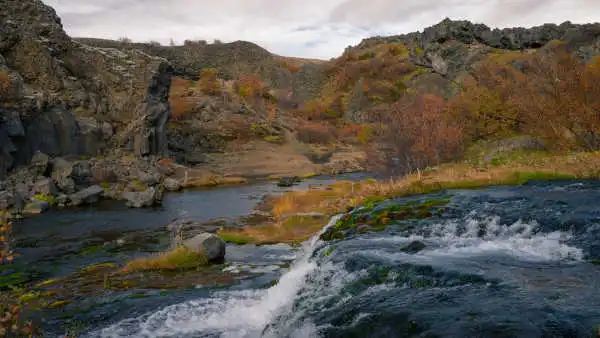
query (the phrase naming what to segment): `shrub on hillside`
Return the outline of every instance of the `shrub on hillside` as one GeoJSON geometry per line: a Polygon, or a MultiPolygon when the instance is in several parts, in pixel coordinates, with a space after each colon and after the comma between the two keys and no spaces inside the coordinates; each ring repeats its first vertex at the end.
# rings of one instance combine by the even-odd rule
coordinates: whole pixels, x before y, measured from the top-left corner
{"type": "Polygon", "coordinates": [[[328,144],[332,142],[335,138],[335,132],[333,128],[325,123],[309,122],[305,122],[297,127],[297,136],[298,140],[304,143],[315,144],[328,144]]]}
{"type": "Polygon", "coordinates": [[[523,133],[533,135],[544,141],[547,146],[559,149],[571,149],[594,150],[600,149],[600,74],[600,57],[588,63],[583,62],[575,55],[569,52],[560,44],[551,44],[548,48],[529,56],[522,56],[521,59],[510,58],[508,62],[503,59],[492,58],[478,68],[474,79],[465,83],[463,90],[458,96],[452,99],[449,105],[450,114],[463,122],[469,135],[474,139],[498,138],[513,133],[523,133]]]}
{"type": "Polygon", "coordinates": [[[4,70],[3,70],[1,71],[0,72],[0,95],[5,94],[7,93],[10,87],[10,80],[8,71],[4,70]]]}
{"type": "Polygon", "coordinates": [[[200,73],[198,84],[198,88],[204,93],[210,95],[219,95],[221,92],[221,87],[220,82],[218,76],[218,70],[214,68],[204,68],[200,73]]]}
{"type": "Polygon", "coordinates": [[[263,96],[268,92],[263,81],[256,76],[252,75],[243,75],[235,83],[234,87],[238,95],[243,98],[247,100],[256,99],[263,96]]]}
{"type": "Polygon", "coordinates": [[[391,105],[382,105],[373,110],[372,117],[377,120],[379,127],[375,132],[377,144],[376,149],[367,152],[370,164],[376,169],[397,175],[401,175],[459,157],[463,150],[464,139],[462,126],[446,113],[446,103],[442,98],[429,94],[423,95],[409,95],[391,105]]]}

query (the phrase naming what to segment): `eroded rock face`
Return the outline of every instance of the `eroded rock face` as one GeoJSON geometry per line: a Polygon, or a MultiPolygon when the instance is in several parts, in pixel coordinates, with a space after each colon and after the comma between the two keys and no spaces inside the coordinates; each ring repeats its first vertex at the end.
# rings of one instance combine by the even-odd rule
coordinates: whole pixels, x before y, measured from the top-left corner
{"type": "Polygon", "coordinates": [[[34,153],[40,151],[50,156],[73,155],[97,155],[109,149],[122,148],[140,155],[160,154],[166,151],[166,123],[170,116],[168,97],[170,84],[171,66],[165,59],[151,56],[136,50],[121,51],[114,49],[93,48],[74,41],[64,32],[60,19],[53,9],[38,0],[4,0],[0,13],[0,128],[0,177],[15,166],[29,163],[34,153]]]}

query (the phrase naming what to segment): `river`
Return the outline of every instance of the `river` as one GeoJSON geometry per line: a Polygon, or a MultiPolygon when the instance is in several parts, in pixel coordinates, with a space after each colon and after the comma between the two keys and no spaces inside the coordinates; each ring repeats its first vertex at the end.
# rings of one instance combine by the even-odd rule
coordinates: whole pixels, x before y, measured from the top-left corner
{"type": "MultiPolygon", "coordinates": [[[[425,219],[404,221],[380,231],[366,231],[325,243],[317,236],[296,248],[285,245],[255,246],[229,245],[224,270],[236,272],[251,271],[253,275],[227,287],[204,285],[167,294],[151,293],[142,298],[112,297],[103,304],[74,317],[87,325],[81,335],[89,337],[596,337],[600,323],[600,218],[600,182],[533,182],[522,186],[444,192],[450,203],[444,212],[425,219]],[[408,243],[422,243],[423,247],[413,253],[403,250],[408,243]]],[[[170,194],[162,208],[155,210],[131,210],[113,204],[72,212],[58,212],[27,220],[18,235],[23,259],[46,267],[43,274],[63,275],[80,266],[110,259],[123,262],[133,254],[125,252],[121,259],[101,252],[83,257],[64,253],[80,250],[74,243],[122,240],[138,242],[136,252],[158,250],[167,244],[159,240],[143,244],[141,234],[161,229],[174,218],[183,217],[201,220],[245,215],[257,203],[256,196],[279,189],[270,184],[170,194]]],[[[53,313],[45,326],[51,334],[61,335],[59,315],[53,313]]],[[[385,203],[406,203],[421,196],[393,200],[385,203]]],[[[337,222],[334,217],[323,231],[337,222]]]]}

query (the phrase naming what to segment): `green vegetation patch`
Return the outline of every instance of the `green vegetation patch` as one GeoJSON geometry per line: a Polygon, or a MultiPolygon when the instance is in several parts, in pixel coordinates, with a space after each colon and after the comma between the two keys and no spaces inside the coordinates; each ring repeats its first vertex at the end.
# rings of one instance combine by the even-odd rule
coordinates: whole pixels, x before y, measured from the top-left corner
{"type": "Polygon", "coordinates": [[[434,197],[421,200],[412,200],[400,203],[392,203],[382,206],[381,201],[387,197],[380,196],[373,197],[364,202],[364,204],[355,211],[345,215],[331,228],[322,235],[320,238],[327,241],[344,238],[350,233],[373,231],[377,232],[385,230],[388,225],[394,222],[410,220],[419,220],[441,215],[445,209],[444,207],[450,202],[451,194],[438,197],[434,197]]]}
{"type": "Polygon", "coordinates": [[[219,237],[226,242],[229,243],[240,245],[248,244],[251,240],[242,235],[237,235],[229,233],[222,233],[218,235],[220,236],[219,237]]]}

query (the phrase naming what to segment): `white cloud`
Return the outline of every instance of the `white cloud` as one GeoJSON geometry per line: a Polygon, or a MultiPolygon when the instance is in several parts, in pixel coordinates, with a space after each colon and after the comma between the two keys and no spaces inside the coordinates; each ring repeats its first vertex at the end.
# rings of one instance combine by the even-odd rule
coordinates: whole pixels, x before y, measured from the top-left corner
{"type": "Polygon", "coordinates": [[[492,27],[533,26],[549,22],[558,23],[568,20],[579,23],[600,21],[597,0],[422,0],[416,1],[388,0],[197,0],[43,0],[54,7],[62,18],[65,28],[70,35],[80,37],[98,37],[115,39],[126,36],[136,41],[156,40],[167,44],[172,37],[179,42],[188,39],[219,39],[224,41],[247,40],[257,43],[274,53],[291,56],[328,58],[338,56],[347,45],[356,44],[363,38],[379,34],[396,34],[419,30],[436,23],[446,17],[454,19],[467,19],[484,23],[492,27]]]}

